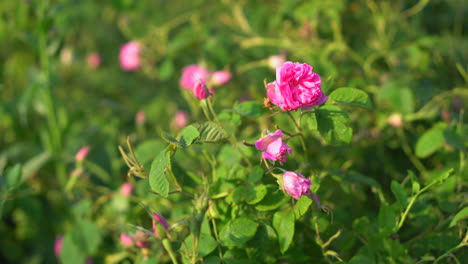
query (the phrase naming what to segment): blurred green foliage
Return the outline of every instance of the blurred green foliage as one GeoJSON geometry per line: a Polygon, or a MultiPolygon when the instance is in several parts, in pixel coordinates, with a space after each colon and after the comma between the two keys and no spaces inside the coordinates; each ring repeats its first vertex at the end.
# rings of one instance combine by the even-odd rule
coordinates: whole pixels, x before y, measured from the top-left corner
{"type": "Polygon", "coordinates": [[[97,263],[171,263],[170,251],[186,264],[194,247],[192,223],[200,222],[198,256],[203,263],[468,263],[467,242],[467,137],[466,116],[468,71],[467,2],[462,0],[308,0],[214,1],[119,0],[105,1],[83,0],[19,0],[0,2],[0,160],[0,263],[55,263],[54,242],[57,236],[64,235],[61,263],[83,263],[89,256],[97,263]],[[269,66],[269,57],[282,54],[287,60],[309,63],[322,78],[322,87],[331,100],[310,114],[292,113],[301,123],[307,151],[296,137],[290,140],[295,155],[284,167],[313,177],[314,190],[332,213],[323,213],[310,198],[304,197],[294,202],[278,189],[276,181],[259,166],[259,152],[241,144],[242,139],[253,143],[267,127],[272,131],[275,125],[292,133],[295,129],[287,115],[274,115],[261,105],[265,96],[264,80],[273,81],[276,73],[269,66]],[[174,124],[174,117],[179,109],[190,111],[190,124],[205,119],[196,104],[178,86],[182,67],[195,63],[232,72],[233,77],[228,84],[215,90],[214,106],[224,129],[210,123],[195,124],[180,131],[174,124]],[[137,232],[139,226],[151,229],[151,218],[147,210],[160,212],[172,225],[173,237],[152,240],[150,251],[122,247],[118,238],[121,232],[137,232]],[[127,135],[135,147],[135,155],[143,170],[163,181],[165,189],[162,197],[151,192],[160,183],[127,176],[128,169],[117,147],[126,145],[127,135]],[[135,39],[143,44],[143,67],[137,72],[125,72],[118,66],[120,45],[135,39]],[[213,179],[207,216],[193,214],[208,201],[192,200],[192,196],[202,192],[204,173],[212,173],[213,179]],[[74,155],[84,145],[92,146],[90,153],[82,164],[75,163],[74,155]],[[90,53],[99,53],[102,63],[95,70],[85,62],[90,53]],[[119,188],[127,180],[135,186],[132,197],[121,196],[119,188]],[[82,171],[70,192],[65,187],[76,170],[82,171]],[[147,116],[144,124],[137,125],[135,117],[140,110],[147,116]],[[238,145],[208,143],[227,140],[237,140],[238,145]],[[185,192],[173,193],[179,183],[185,192]],[[156,157],[162,158],[165,163],[152,162],[156,157]]]}

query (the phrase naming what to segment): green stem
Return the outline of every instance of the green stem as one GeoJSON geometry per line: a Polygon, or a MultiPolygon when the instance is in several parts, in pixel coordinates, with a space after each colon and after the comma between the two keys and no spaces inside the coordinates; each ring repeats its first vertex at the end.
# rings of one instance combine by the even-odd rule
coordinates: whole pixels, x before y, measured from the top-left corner
{"type": "Polygon", "coordinates": [[[286,112],[294,124],[296,132],[299,134],[299,138],[304,152],[307,152],[306,144],[305,143],[302,134],[302,129],[300,128],[300,124],[296,122],[296,121],[293,115],[292,115],[290,111],[286,112]]]}
{"type": "Polygon", "coordinates": [[[413,154],[402,128],[398,128],[397,131],[402,143],[402,148],[404,152],[409,159],[422,175],[427,175],[427,170],[425,167],[417,157],[413,154]]]}
{"type": "Polygon", "coordinates": [[[170,241],[167,239],[163,239],[162,243],[165,249],[168,253],[170,258],[171,258],[172,263],[177,264],[178,264],[178,262],[174,252],[171,245],[170,241]]]}

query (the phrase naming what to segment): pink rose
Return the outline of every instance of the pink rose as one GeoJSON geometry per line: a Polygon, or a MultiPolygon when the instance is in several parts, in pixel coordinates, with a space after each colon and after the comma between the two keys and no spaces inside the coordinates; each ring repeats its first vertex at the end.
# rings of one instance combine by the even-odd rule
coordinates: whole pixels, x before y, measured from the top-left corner
{"type": "Polygon", "coordinates": [[[123,233],[120,236],[120,240],[122,244],[126,247],[129,247],[133,245],[134,241],[132,237],[127,234],[123,233]]]}
{"type": "Polygon", "coordinates": [[[199,80],[206,82],[208,77],[211,73],[210,71],[200,66],[196,65],[190,65],[185,67],[184,67],[182,71],[182,75],[180,80],[180,84],[184,89],[193,90],[196,84],[196,81],[199,80]]]}
{"type": "Polygon", "coordinates": [[[133,236],[133,240],[134,240],[136,245],[141,248],[148,248],[150,245],[150,241],[147,240],[147,236],[142,232],[138,232],[133,236]]]}
{"type": "Polygon", "coordinates": [[[154,213],[153,214],[153,218],[163,226],[165,230],[168,230],[169,229],[169,225],[165,218],[158,214],[154,213]]]}
{"type": "Polygon", "coordinates": [[[194,95],[200,100],[207,98],[210,94],[210,93],[207,88],[205,82],[200,79],[196,81],[193,90],[194,95]]]}
{"type": "Polygon", "coordinates": [[[61,236],[57,236],[54,244],[54,253],[56,257],[59,257],[62,249],[63,243],[63,237],[61,236]]]}
{"type": "Polygon", "coordinates": [[[210,82],[215,85],[221,85],[227,83],[231,78],[231,73],[226,71],[216,71],[211,75],[210,82]]]}
{"type": "Polygon", "coordinates": [[[303,195],[309,195],[310,193],[310,188],[312,184],[310,180],[311,179],[306,179],[302,174],[289,171],[288,171],[283,174],[283,184],[284,188],[292,197],[297,199],[301,197],[303,195]]]}
{"type": "Polygon", "coordinates": [[[92,53],[87,56],[87,63],[90,68],[94,69],[98,68],[101,62],[101,58],[100,58],[99,54],[95,53],[92,53]]]}
{"type": "Polygon", "coordinates": [[[301,108],[306,110],[318,105],[323,104],[328,98],[322,91],[320,87],[321,83],[320,76],[312,71],[312,66],[304,63],[299,63],[285,62],[284,64],[276,69],[276,81],[267,84],[266,88],[268,97],[272,103],[278,106],[283,110],[288,111],[294,110],[301,108]]]}
{"type": "Polygon", "coordinates": [[[185,127],[188,121],[188,115],[186,111],[180,110],[178,111],[177,112],[175,118],[175,124],[178,128],[182,128],[185,127]]]}
{"type": "Polygon", "coordinates": [[[133,71],[139,68],[140,66],[140,58],[141,46],[138,42],[134,41],[132,41],[123,45],[120,51],[120,64],[123,69],[127,71],[133,71]]]}
{"type": "Polygon", "coordinates": [[[137,125],[142,125],[144,124],[146,120],[146,116],[145,112],[141,111],[137,112],[135,120],[137,125]]]}
{"type": "Polygon", "coordinates": [[[122,185],[120,189],[120,193],[124,196],[128,196],[127,197],[131,195],[133,188],[132,184],[127,182],[123,184],[122,185]]]}
{"type": "Polygon", "coordinates": [[[76,153],[75,158],[76,162],[82,162],[86,157],[89,152],[90,148],[89,146],[85,146],[83,147],[76,153]]]}
{"type": "Polygon", "coordinates": [[[283,132],[279,129],[273,133],[268,134],[255,142],[255,147],[260,150],[264,150],[261,157],[274,161],[279,161],[282,166],[286,161],[286,155],[292,153],[292,148],[282,141],[283,132]]]}

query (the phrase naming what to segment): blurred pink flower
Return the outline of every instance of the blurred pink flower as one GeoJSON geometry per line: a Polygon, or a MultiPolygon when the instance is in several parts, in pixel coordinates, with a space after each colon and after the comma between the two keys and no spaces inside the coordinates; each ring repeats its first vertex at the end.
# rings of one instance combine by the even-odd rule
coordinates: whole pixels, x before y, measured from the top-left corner
{"type": "Polygon", "coordinates": [[[207,98],[210,94],[206,86],[205,82],[199,79],[199,80],[196,81],[193,90],[194,95],[200,100],[207,98]]]}
{"type": "Polygon", "coordinates": [[[185,127],[188,121],[188,114],[187,112],[183,110],[178,110],[175,117],[175,123],[176,125],[179,129],[185,127]]]}
{"type": "Polygon", "coordinates": [[[288,171],[283,174],[283,184],[284,188],[292,197],[297,199],[301,197],[303,195],[309,195],[310,193],[310,188],[312,184],[310,180],[311,179],[306,179],[302,174],[289,171],[288,171]]]}
{"type": "Polygon", "coordinates": [[[131,195],[133,188],[132,184],[127,182],[123,184],[122,185],[120,188],[120,192],[123,196],[127,196],[127,197],[131,195]]]}
{"type": "Polygon", "coordinates": [[[321,82],[320,76],[312,71],[313,67],[305,63],[300,63],[286,62],[276,70],[276,81],[267,84],[266,89],[267,95],[270,100],[270,102],[278,106],[283,110],[288,111],[295,110],[299,108],[307,110],[324,103],[328,98],[322,91],[320,86],[321,82]]]}
{"type": "Polygon", "coordinates": [[[154,213],[153,214],[153,218],[163,226],[165,230],[168,230],[169,229],[169,225],[167,221],[166,222],[165,218],[158,214],[154,213]]]}
{"type": "Polygon", "coordinates": [[[136,115],[136,124],[139,125],[143,125],[145,123],[146,119],[146,117],[145,112],[141,111],[139,111],[136,115]]]}
{"type": "Polygon", "coordinates": [[[92,53],[87,56],[87,63],[90,68],[94,69],[98,68],[101,62],[101,58],[98,53],[92,53]]]}
{"type": "Polygon", "coordinates": [[[215,85],[222,85],[228,82],[231,78],[231,73],[227,71],[216,71],[211,75],[210,82],[214,84],[215,85]]]}
{"type": "Polygon", "coordinates": [[[255,147],[259,150],[266,150],[267,147],[270,142],[275,139],[280,138],[283,136],[283,133],[281,129],[279,129],[274,132],[275,133],[270,133],[266,135],[262,138],[256,141],[255,143],[255,147]]]}
{"type": "Polygon", "coordinates": [[[93,264],[93,259],[91,257],[87,257],[85,264],[93,264]]]}
{"type": "Polygon", "coordinates": [[[142,232],[138,232],[133,236],[133,240],[134,240],[136,245],[141,248],[146,248],[150,246],[150,241],[147,240],[147,236],[142,232]]]}
{"type": "Polygon", "coordinates": [[[121,243],[126,247],[132,246],[134,242],[133,238],[130,236],[124,233],[121,233],[120,238],[121,243]]]}
{"type": "Polygon", "coordinates": [[[59,257],[62,249],[63,243],[63,238],[60,234],[58,237],[57,235],[54,245],[54,253],[56,257],[59,257]]]}
{"type": "Polygon", "coordinates": [[[387,123],[391,125],[392,126],[396,127],[400,127],[401,126],[403,122],[402,123],[402,118],[401,114],[397,113],[392,113],[387,119],[387,123]]]}
{"type": "Polygon", "coordinates": [[[193,90],[195,87],[197,81],[200,80],[203,82],[206,82],[208,77],[211,73],[210,71],[198,65],[192,64],[194,65],[189,65],[183,68],[182,71],[182,75],[180,80],[180,84],[184,89],[193,90]]]}
{"type": "Polygon", "coordinates": [[[255,147],[260,150],[264,150],[261,157],[274,161],[279,161],[282,166],[286,162],[286,158],[287,154],[292,154],[292,149],[287,144],[283,142],[282,138],[283,132],[279,129],[273,133],[268,134],[255,142],[255,147]]]}
{"type": "Polygon", "coordinates": [[[85,146],[83,147],[76,153],[75,158],[76,162],[81,162],[85,159],[89,152],[90,148],[89,146],[85,146]]]}
{"type": "Polygon", "coordinates": [[[137,42],[136,41],[132,41],[125,44],[121,47],[120,54],[119,59],[120,57],[120,64],[123,69],[127,71],[132,71],[137,70],[140,66],[141,63],[140,60],[141,45],[137,42]]]}

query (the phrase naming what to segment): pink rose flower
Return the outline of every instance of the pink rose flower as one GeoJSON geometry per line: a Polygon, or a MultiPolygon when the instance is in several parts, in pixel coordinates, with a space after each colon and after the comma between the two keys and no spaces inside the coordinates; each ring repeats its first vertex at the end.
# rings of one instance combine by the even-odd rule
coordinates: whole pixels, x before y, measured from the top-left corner
{"type": "Polygon", "coordinates": [[[98,53],[92,53],[87,56],[87,63],[90,68],[94,69],[98,68],[101,62],[101,58],[98,53]]]}
{"type": "Polygon", "coordinates": [[[165,218],[158,214],[154,213],[153,214],[153,218],[163,226],[165,230],[168,230],[169,229],[169,225],[167,221],[166,222],[165,218]]]}
{"type": "Polygon", "coordinates": [[[317,105],[323,104],[328,98],[322,91],[320,87],[321,83],[320,76],[312,71],[312,66],[302,63],[285,62],[284,64],[276,69],[276,81],[269,83],[266,87],[267,95],[271,102],[272,103],[278,106],[283,110],[288,111],[295,110],[299,108],[306,109],[304,110],[310,109],[317,105]]]}
{"type": "Polygon", "coordinates": [[[133,245],[134,241],[132,237],[127,234],[123,233],[121,233],[120,238],[121,243],[126,247],[129,247],[133,245]]]}
{"type": "Polygon", "coordinates": [[[180,110],[178,111],[177,112],[175,118],[175,124],[178,128],[182,128],[185,127],[188,121],[188,113],[186,111],[180,110]]]}
{"type": "Polygon", "coordinates": [[[56,257],[59,257],[62,249],[63,243],[63,237],[61,236],[57,236],[54,244],[54,253],[56,257]]]}
{"type": "Polygon", "coordinates": [[[274,161],[279,161],[282,166],[286,162],[286,158],[287,154],[292,154],[292,148],[282,141],[283,132],[279,129],[273,133],[268,134],[255,142],[255,147],[260,150],[264,150],[261,157],[274,161]]]}
{"type": "Polygon", "coordinates": [[[147,236],[142,232],[138,232],[133,236],[133,240],[134,240],[136,245],[141,248],[148,248],[150,245],[150,241],[147,240],[147,236]]]}
{"type": "Polygon", "coordinates": [[[120,192],[122,195],[127,197],[131,195],[133,188],[132,184],[127,182],[123,184],[122,185],[120,189],[120,192]]]}
{"type": "Polygon", "coordinates": [[[231,78],[231,73],[226,71],[216,71],[211,75],[210,82],[215,85],[222,85],[228,82],[231,78]]]}
{"type": "Polygon", "coordinates": [[[90,148],[89,146],[85,146],[83,147],[76,153],[75,158],[76,162],[81,162],[85,159],[89,152],[90,148]]]}
{"type": "Polygon", "coordinates": [[[127,71],[132,71],[137,70],[140,66],[140,58],[141,46],[138,42],[134,41],[132,41],[123,45],[120,51],[120,64],[123,69],[127,71]]]}
{"type": "Polygon", "coordinates": [[[146,120],[146,116],[145,112],[141,111],[140,111],[138,112],[137,112],[136,116],[135,121],[137,125],[142,125],[144,124],[146,120]]]}
{"type": "Polygon", "coordinates": [[[302,174],[289,171],[288,171],[283,174],[283,184],[284,188],[292,197],[297,199],[301,197],[303,195],[309,195],[310,193],[310,188],[312,184],[310,179],[306,179],[302,174]]]}
{"type": "Polygon", "coordinates": [[[200,79],[196,81],[193,90],[194,95],[200,100],[207,98],[210,94],[210,93],[207,88],[205,82],[200,79]]]}
{"type": "Polygon", "coordinates": [[[190,65],[185,67],[184,67],[182,71],[182,75],[180,80],[180,84],[184,89],[193,90],[195,87],[197,81],[200,80],[204,82],[206,82],[208,77],[211,73],[210,71],[198,65],[190,65]]]}

